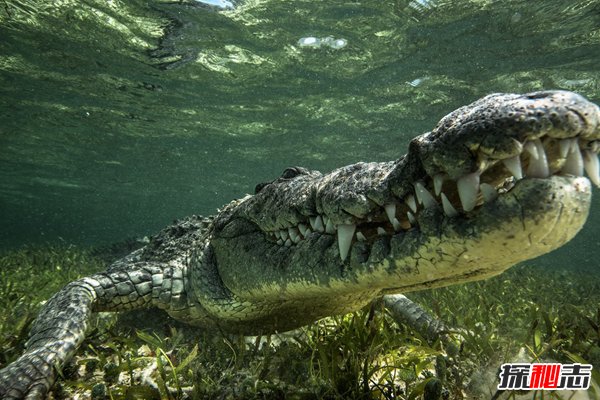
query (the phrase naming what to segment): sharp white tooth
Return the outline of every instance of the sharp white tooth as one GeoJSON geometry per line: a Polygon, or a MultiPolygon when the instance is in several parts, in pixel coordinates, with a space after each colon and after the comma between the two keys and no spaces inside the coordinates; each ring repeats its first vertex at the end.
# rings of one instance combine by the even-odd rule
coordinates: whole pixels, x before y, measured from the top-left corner
{"type": "Polygon", "coordinates": [[[306,225],[302,223],[301,222],[298,226],[298,229],[302,235],[302,236],[306,237],[306,229],[308,229],[306,225]]]}
{"type": "Polygon", "coordinates": [[[568,155],[565,163],[562,169],[563,173],[569,174],[577,176],[582,176],[583,174],[584,165],[578,143],[575,140],[571,147],[571,150],[568,155]],[[573,151],[574,147],[577,150],[573,151]]]}
{"type": "Polygon", "coordinates": [[[315,225],[313,228],[315,231],[322,232],[325,230],[322,219],[322,218],[320,215],[316,217],[315,221],[315,225]]]}
{"type": "Polygon", "coordinates": [[[491,185],[486,183],[482,183],[480,186],[481,191],[485,202],[488,202],[493,200],[497,198],[498,194],[495,188],[491,185]]]}
{"type": "Polygon", "coordinates": [[[281,239],[281,235],[280,231],[276,231],[274,232],[273,232],[275,236],[277,239],[281,239]]]}
{"type": "Polygon", "coordinates": [[[362,241],[366,241],[366,237],[359,231],[357,233],[356,231],[356,236],[357,240],[362,241]]]}
{"type": "Polygon", "coordinates": [[[412,211],[412,212],[416,212],[417,210],[417,206],[415,198],[413,195],[410,195],[406,197],[405,201],[408,206],[412,211]]]}
{"type": "Polygon", "coordinates": [[[524,150],[525,150],[530,154],[532,159],[538,159],[539,155],[537,149],[537,147],[533,142],[529,141],[527,142],[526,142],[524,146],[524,150]]]}
{"type": "Polygon", "coordinates": [[[523,149],[523,144],[519,141],[513,138],[512,137],[513,147],[514,145],[513,151],[515,151],[515,153],[522,153],[523,149]]]}
{"type": "Polygon", "coordinates": [[[293,243],[298,243],[301,239],[297,228],[293,227],[289,228],[288,229],[289,236],[293,243]]]}
{"type": "Polygon", "coordinates": [[[284,242],[281,238],[279,239],[278,239],[276,243],[279,245],[283,245],[284,243],[284,242]]]}
{"type": "Polygon", "coordinates": [[[312,233],[312,231],[308,226],[305,231],[304,237],[306,238],[307,237],[312,233]]]}
{"type": "Polygon", "coordinates": [[[328,233],[331,234],[335,233],[336,229],[336,228],[332,222],[331,223],[331,219],[328,219],[325,230],[327,234],[328,233]]]}
{"type": "Polygon", "coordinates": [[[415,187],[415,195],[417,204],[422,204],[423,202],[420,195],[420,190],[416,186],[420,184],[418,183],[412,185],[415,187]]]}
{"type": "Polygon", "coordinates": [[[537,178],[546,178],[550,175],[549,168],[545,151],[543,146],[540,140],[537,139],[530,143],[536,148],[537,157],[531,157],[527,171],[527,176],[537,178]]]}
{"type": "Polygon", "coordinates": [[[377,234],[381,236],[386,235],[386,231],[381,227],[378,227],[377,230],[377,234]]]}
{"type": "Polygon", "coordinates": [[[444,174],[437,174],[433,177],[434,189],[435,195],[438,196],[440,195],[443,183],[445,177],[444,174]]]}
{"type": "Polygon", "coordinates": [[[292,244],[292,243],[291,239],[288,238],[284,243],[284,244],[286,247],[290,247],[292,244]]]}
{"type": "Polygon", "coordinates": [[[346,258],[350,249],[352,240],[357,225],[351,224],[340,224],[337,228],[338,245],[341,258],[343,262],[346,258]]]}
{"type": "Polygon", "coordinates": [[[520,158],[517,154],[517,156],[503,160],[503,164],[516,179],[519,180],[523,178],[522,166],[521,165],[520,158]]]}
{"type": "Polygon", "coordinates": [[[571,143],[572,139],[563,139],[559,141],[559,145],[560,155],[562,159],[566,158],[569,152],[571,145],[571,143]]]}
{"type": "Polygon", "coordinates": [[[414,225],[417,222],[415,217],[410,211],[408,212],[407,213],[407,217],[410,223],[414,225]]]}
{"type": "Polygon", "coordinates": [[[592,152],[597,153],[600,149],[600,142],[598,141],[595,141],[591,142],[591,148],[592,152]]]}
{"type": "Polygon", "coordinates": [[[429,208],[437,204],[436,200],[434,198],[430,193],[425,187],[422,182],[416,182],[414,185],[417,198],[418,202],[422,203],[425,208],[429,208]]]}
{"type": "Polygon", "coordinates": [[[390,204],[383,205],[387,216],[390,222],[392,223],[392,222],[395,218],[396,209],[396,205],[392,203],[390,204]]]}
{"type": "Polygon", "coordinates": [[[572,140],[571,138],[571,143],[570,152],[572,153],[580,151],[579,143],[577,138],[573,138],[572,140]]]}
{"type": "Polygon", "coordinates": [[[288,232],[287,230],[282,230],[278,232],[280,232],[280,236],[284,241],[289,238],[288,232]]]}
{"type": "Polygon", "coordinates": [[[461,203],[463,210],[467,212],[473,210],[475,206],[477,201],[477,197],[479,190],[479,173],[475,172],[466,175],[458,179],[457,186],[461,203]]]}
{"type": "Polygon", "coordinates": [[[591,181],[598,187],[600,187],[600,164],[597,155],[593,151],[589,150],[583,150],[583,158],[585,170],[587,173],[591,181]]]}
{"type": "Polygon", "coordinates": [[[457,211],[449,201],[444,193],[441,193],[442,206],[445,214],[449,217],[454,217],[458,215],[457,211]]]}
{"type": "Polygon", "coordinates": [[[394,218],[391,222],[395,231],[397,231],[401,230],[401,225],[397,218],[394,218]]]}

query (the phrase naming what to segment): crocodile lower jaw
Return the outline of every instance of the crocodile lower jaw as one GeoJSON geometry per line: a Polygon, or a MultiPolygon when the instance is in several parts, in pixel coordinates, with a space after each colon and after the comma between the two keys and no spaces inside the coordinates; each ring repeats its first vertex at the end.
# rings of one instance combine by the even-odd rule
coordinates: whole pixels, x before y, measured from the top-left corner
{"type": "Polygon", "coordinates": [[[390,236],[414,229],[419,229],[419,216],[425,210],[436,207],[441,208],[448,219],[461,218],[476,219],[480,208],[485,204],[491,203],[511,192],[520,181],[532,178],[541,179],[551,179],[556,176],[568,176],[573,177],[571,185],[560,184],[556,190],[584,190],[590,183],[584,178],[576,179],[583,176],[585,171],[594,184],[600,186],[600,177],[597,153],[600,149],[599,142],[576,137],[570,138],[557,138],[549,136],[543,136],[521,143],[515,140],[515,145],[519,150],[519,154],[510,158],[494,160],[483,157],[479,159],[480,169],[454,180],[442,173],[413,182],[414,191],[405,197],[381,206],[379,210],[351,224],[334,224],[327,215],[314,215],[298,225],[275,231],[267,232],[267,236],[275,245],[291,247],[299,244],[311,234],[321,234],[336,235],[340,257],[342,261],[346,259],[354,243],[365,242],[370,245],[381,236],[390,236]]]}
{"type": "Polygon", "coordinates": [[[519,180],[510,191],[491,202],[482,205],[476,211],[476,216],[469,217],[462,215],[452,218],[445,217],[440,209],[432,209],[422,214],[419,223],[424,227],[439,222],[438,229],[430,228],[426,231],[417,229],[378,239],[373,248],[386,249],[378,258],[370,256],[368,263],[373,271],[378,271],[377,276],[369,277],[388,293],[402,293],[489,278],[501,273],[516,263],[531,259],[561,247],[578,233],[588,217],[591,201],[591,183],[586,177],[552,176],[548,178],[532,178],[519,180]]]}

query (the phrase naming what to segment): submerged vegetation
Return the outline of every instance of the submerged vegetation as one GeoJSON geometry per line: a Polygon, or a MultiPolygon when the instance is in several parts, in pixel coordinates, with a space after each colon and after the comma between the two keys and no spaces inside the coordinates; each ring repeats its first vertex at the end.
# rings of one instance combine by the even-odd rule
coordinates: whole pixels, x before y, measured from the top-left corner
{"type": "MultiPolygon", "coordinates": [[[[286,334],[247,338],[223,335],[183,325],[161,313],[152,311],[130,313],[118,318],[111,314],[100,314],[74,360],[64,368],[52,394],[53,398],[130,399],[343,399],[521,399],[600,398],[598,369],[600,365],[600,279],[597,273],[541,268],[533,266],[518,266],[503,275],[484,281],[416,293],[410,296],[453,328],[452,341],[429,343],[416,332],[393,321],[379,305],[344,316],[335,316],[286,334]],[[589,391],[577,394],[561,392],[496,393],[497,371],[502,362],[586,362],[594,364],[593,383],[589,391]]],[[[0,368],[16,359],[22,352],[29,327],[42,303],[67,282],[103,269],[106,264],[90,252],[70,247],[43,247],[11,251],[0,256],[0,368]]]]}

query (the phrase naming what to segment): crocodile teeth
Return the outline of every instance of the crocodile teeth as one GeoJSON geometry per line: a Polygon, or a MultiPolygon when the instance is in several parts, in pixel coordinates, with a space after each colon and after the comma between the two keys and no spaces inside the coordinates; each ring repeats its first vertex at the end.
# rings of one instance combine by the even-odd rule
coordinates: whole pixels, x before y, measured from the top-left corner
{"type": "Polygon", "coordinates": [[[318,217],[312,217],[308,220],[310,220],[310,224],[313,230],[315,231],[322,232],[325,230],[321,216],[316,216],[318,217]]]}
{"type": "Polygon", "coordinates": [[[397,218],[395,217],[396,211],[396,207],[395,203],[385,204],[384,208],[387,216],[395,231],[399,231],[401,229],[401,225],[397,218]]]}
{"type": "Polygon", "coordinates": [[[395,218],[396,209],[396,205],[392,203],[384,205],[384,207],[385,211],[388,218],[391,223],[395,218]]]}
{"type": "Polygon", "coordinates": [[[598,187],[600,187],[600,164],[597,155],[593,151],[587,150],[583,150],[583,158],[585,170],[587,173],[591,181],[598,187]]]}
{"type": "Polygon", "coordinates": [[[338,243],[339,251],[342,262],[345,260],[347,256],[350,249],[352,240],[356,227],[356,225],[352,224],[340,224],[337,229],[338,243]]]}
{"type": "Polygon", "coordinates": [[[334,234],[336,230],[336,228],[332,222],[328,217],[325,229],[325,232],[329,234],[334,234]]]}
{"type": "Polygon", "coordinates": [[[305,237],[307,236],[306,231],[308,228],[305,224],[301,223],[298,226],[298,230],[299,230],[303,237],[305,237]]]}
{"type": "Polygon", "coordinates": [[[434,188],[434,192],[436,196],[440,196],[441,191],[444,179],[444,175],[442,174],[436,174],[433,178],[434,188]]]}
{"type": "Polygon", "coordinates": [[[479,181],[480,177],[478,172],[474,172],[466,175],[458,179],[457,186],[461,203],[463,210],[467,212],[473,210],[476,204],[478,192],[479,192],[479,181]]]}
{"type": "Polygon", "coordinates": [[[289,236],[293,243],[297,243],[301,240],[298,229],[294,227],[290,227],[292,228],[288,228],[288,230],[289,236]]]}
{"type": "Polygon", "coordinates": [[[366,241],[366,237],[359,231],[357,233],[356,231],[356,236],[357,240],[362,241],[366,241]]]}
{"type": "Polygon", "coordinates": [[[495,188],[491,185],[486,183],[482,183],[480,186],[481,191],[485,202],[488,202],[493,200],[497,198],[498,197],[498,193],[495,188]]]}
{"type": "Polygon", "coordinates": [[[458,215],[457,211],[449,201],[444,193],[441,193],[442,206],[445,214],[449,217],[453,217],[458,215]]]}
{"type": "Polygon", "coordinates": [[[408,195],[410,196],[407,196],[405,201],[407,205],[412,211],[412,212],[416,212],[417,210],[417,206],[415,198],[413,195],[408,195]]]}
{"type": "Polygon", "coordinates": [[[582,158],[581,154],[577,140],[573,140],[571,146],[570,151],[568,155],[565,163],[561,172],[577,176],[582,176],[584,167],[582,158]]]}
{"type": "Polygon", "coordinates": [[[407,217],[410,223],[414,225],[417,222],[415,216],[410,211],[408,212],[407,213],[407,217]]]}
{"type": "Polygon", "coordinates": [[[288,231],[286,230],[282,230],[280,231],[279,231],[281,239],[285,241],[288,239],[289,235],[288,236],[288,231]]]}
{"type": "Polygon", "coordinates": [[[292,243],[291,239],[287,238],[289,239],[285,240],[284,245],[287,247],[291,247],[292,243]]]}
{"type": "Polygon", "coordinates": [[[417,201],[421,204],[426,208],[430,208],[438,203],[436,201],[431,194],[425,187],[422,182],[417,182],[414,184],[417,201]]]}
{"type": "Polygon", "coordinates": [[[564,139],[559,141],[559,145],[560,155],[562,159],[566,158],[568,154],[571,147],[571,145],[572,139],[564,139]]]}
{"type": "Polygon", "coordinates": [[[526,142],[524,146],[524,150],[525,150],[531,155],[532,159],[538,159],[539,156],[537,147],[533,142],[529,141],[527,142],[526,142]]]}
{"type": "Polygon", "coordinates": [[[505,159],[503,160],[503,164],[516,179],[519,180],[523,178],[522,165],[521,167],[520,156],[516,156],[511,158],[505,159]]]}
{"type": "Polygon", "coordinates": [[[513,138],[512,137],[513,150],[514,152],[519,154],[522,153],[523,149],[523,145],[520,141],[513,138]]]}
{"type": "Polygon", "coordinates": [[[275,231],[274,234],[276,238],[277,239],[281,239],[281,232],[279,231],[275,231]]]}
{"type": "Polygon", "coordinates": [[[378,227],[377,230],[377,234],[380,236],[386,235],[386,231],[381,227],[378,227]]]}
{"type": "Polygon", "coordinates": [[[279,245],[283,245],[284,243],[284,241],[280,238],[278,238],[276,243],[279,245]]]}
{"type": "Polygon", "coordinates": [[[534,156],[532,152],[532,154],[527,171],[527,176],[537,178],[546,178],[550,175],[549,168],[545,151],[543,145],[539,139],[537,139],[532,142],[527,142],[536,148],[535,152],[537,156],[534,156]]]}

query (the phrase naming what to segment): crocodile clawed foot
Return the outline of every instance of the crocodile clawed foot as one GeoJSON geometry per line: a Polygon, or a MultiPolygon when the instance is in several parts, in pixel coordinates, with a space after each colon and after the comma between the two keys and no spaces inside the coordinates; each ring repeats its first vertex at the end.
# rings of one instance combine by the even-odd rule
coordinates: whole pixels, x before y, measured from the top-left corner
{"type": "Polygon", "coordinates": [[[7,400],[26,399],[31,400],[44,399],[54,381],[56,376],[56,371],[51,361],[54,358],[52,353],[43,349],[38,350],[24,355],[4,369],[0,370],[0,399],[7,400]]]}

